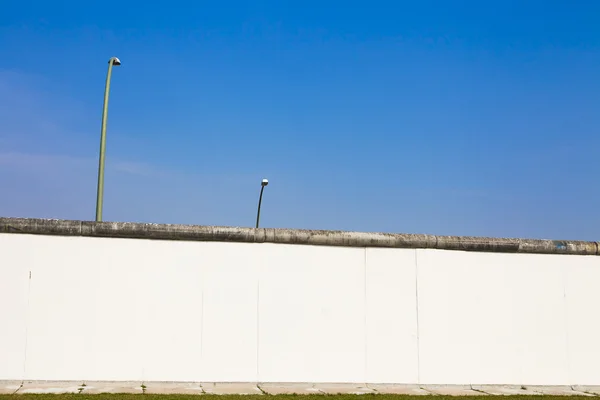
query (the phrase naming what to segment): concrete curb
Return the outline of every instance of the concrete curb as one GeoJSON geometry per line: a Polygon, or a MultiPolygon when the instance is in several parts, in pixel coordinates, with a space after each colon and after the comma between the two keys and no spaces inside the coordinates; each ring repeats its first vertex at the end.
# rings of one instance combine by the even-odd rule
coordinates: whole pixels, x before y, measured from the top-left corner
{"type": "Polygon", "coordinates": [[[390,394],[436,396],[491,396],[520,395],[577,396],[596,396],[600,387],[588,387],[586,391],[577,390],[577,387],[561,386],[542,386],[528,387],[504,385],[483,385],[479,386],[463,385],[434,385],[390,384],[314,383],[236,383],[166,382],[128,382],[90,381],[86,382],[76,381],[0,381],[0,394],[109,394],[184,394],[203,395],[208,394],[219,395],[232,394],[255,395],[298,394],[320,394],[324,395],[343,394],[390,394]]]}
{"type": "Polygon", "coordinates": [[[313,230],[306,230],[202,226],[116,222],[100,222],[46,219],[10,218],[0,217],[0,233],[71,236],[123,238],[167,240],[235,242],[357,247],[404,248],[436,249],[487,252],[553,254],[582,255],[600,255],[598,242],[545,240],[447,236],[442,236],[419,234],[398,234],[313,230]]]}

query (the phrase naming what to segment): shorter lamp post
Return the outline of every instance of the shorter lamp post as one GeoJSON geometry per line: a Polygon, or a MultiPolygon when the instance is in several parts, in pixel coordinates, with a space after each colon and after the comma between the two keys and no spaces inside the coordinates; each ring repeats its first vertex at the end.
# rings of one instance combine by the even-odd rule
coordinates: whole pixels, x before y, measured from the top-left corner
{"type": "Polygon", "coordinates": [[[261,207],[262,200],[263,194],[264,189],[268,184],[269,183],[267,179],[263,179],[261,183],[261,188],[259,200],[258,204],[258,208],[256,222],[256,228],[259,228],[260,217],[261,207]]]}

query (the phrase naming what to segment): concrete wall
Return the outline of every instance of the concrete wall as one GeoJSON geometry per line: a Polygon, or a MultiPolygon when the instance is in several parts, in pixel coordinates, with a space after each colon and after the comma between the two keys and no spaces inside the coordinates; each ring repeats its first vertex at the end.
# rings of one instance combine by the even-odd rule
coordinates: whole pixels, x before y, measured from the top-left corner
{"type": "Polygon", "coordinates": [[[576,255],[487,253],[430,249],[337,247],[264,243],[177,241],[0,233],[0,380],[76,380],[330,382],[450,384],[600,385],[597,362],[600,358],[600,321],[597,310],[600,300],[600,257],[576,255]]]}

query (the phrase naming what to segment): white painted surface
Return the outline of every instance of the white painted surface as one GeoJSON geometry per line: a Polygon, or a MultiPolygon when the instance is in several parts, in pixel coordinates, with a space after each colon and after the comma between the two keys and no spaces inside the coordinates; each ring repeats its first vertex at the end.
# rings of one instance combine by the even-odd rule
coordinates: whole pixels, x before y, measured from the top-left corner
{"type": "Polygon", "coordinates": [[[416,268],[415,249],[366,249],[367,268],[366,273],[366,306],[367,314],[366,325],[367,329],[366,346],[367,356],[366,373],[366,383],[418,383],[418,342],[416,288],[416,268]]]}
{"type": "Polygon", "coordinates": [[[259,306],[259,382],[360,382],[365,380],[365,279],[364,249],[264,244],[260,245],[264,255],[261,272],[259,306]]]}
{"type": "Polygon", "coordinates": [[[565,260],[564,265],[567,325],[569,365],[569,380],[575,384],[594,386],[600,386],[600,374],[598,364],[600,357],[600,266],[596,258],[580,256],[565,260]]]}
{"type": "Polygon", "coordinates": [[[195,242],[0,234],[0,380],[255,382],[317,382],[455,385],[600,385],[596,365],[600,355],[600,318],[596,317],[600,296],[600,257],[457,252],[459,251],[302,246],[267,244],[195,242]]]}
{"type": "Polygon", "coordinates": [[[489,375],[495,383],[506,383],[521,382],[518,367],[519,352],[516,346],[516,327],[514,315],[518,307],[517,300],[511,289],[518,274],[518,267],[509,265],[501,256],[485,261],[486,254],[421,250],[417,250],[419,310],[420,373],[421,383],[425,384],[474,383],[491,383],[486,381],[489,375]]]}
{"type": "Polygon", "coordinates": [[[166,243],[162,242],[140,241],[138,250],[140,257],[135,260],[138,272],[135,281],[137,297],[139,325],[143,330],[138,336],[143,381],[197,381],[201,376],[202,348],[202,312],[203,302],[202,287],[204,270],[201,257],[198,257],[198,248],[189,242],[166,243]]]}
{"type": "Polygon", "coordinates": [[[568,381],[567,370],[565,307],[561,273],[561,256],[452,252],[436,250],[417,250],[419,281],[419,303],[421,383],[432,384],[464,383],[469,384],[519,384],[562,385],[568,381]]]}
{"type": "Polygon", "coordinates": [[[143,325],[142,311],[146,305],[143,300],[141,283],[145,265],[134,261],[130,254],[143,257],[140,247],[144,247],[144,242],[128,243],[120,238],[96,243],[94,239],[86,238],[32,236],[30,240],[34,258],[32,269],[26,374],[25,379],[38,380],[118,380],[126,378],[130,380],[142,380],[143,354],[141,343],[147,331],[143,325]]]}
{"type": "Polygon", "coordinates": [[[28,305],[29,269],[32,265],[30,243],[26,235],[0,234],[0,379],[7,380],[22,380],[24,375],[28,305]]]}
{"type": "Polygon", "coordinates": [[[568,258],[545,255],[527,255],[520,257],[513,255],[516,264],[520,270],[520,279],[515,283],[519,308],[515,314],[517,318],[517,341],[520,347],[522,383],[528,385],[569,385],[567,345],[566,307],[564,293],[563,264],[568,258]]]}
{"type": "Polygon", "coordinates": [[[262,253],[257,245],[243,243],[233,247],[226,243],[197,243],[196,250],[200,259],[204,275],[202,286],[203,298],[202,363],[200,382],[222,381],[231,382],[257,382],[257,316],[258,288],[257,263],[262,259],[262,253]]]}

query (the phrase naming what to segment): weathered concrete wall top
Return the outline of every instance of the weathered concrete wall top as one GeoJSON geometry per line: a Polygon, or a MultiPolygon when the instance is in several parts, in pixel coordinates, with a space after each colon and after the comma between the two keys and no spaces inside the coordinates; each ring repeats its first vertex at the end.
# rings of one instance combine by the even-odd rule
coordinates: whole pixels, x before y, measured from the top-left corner
{"type": "Polygon", "coordinates": [[[444,236],[417,234],[364,233],[360,232],[288,229],[224,227],[120,222],[103,222],[45,219],[13,218],[0,217],[0,233],[124,238],[171,240],[236,242],[334,246],[400,248],[421,248],[488,252],[586,255],[600,255],[598,242],[522,239],[444,236]]]}

